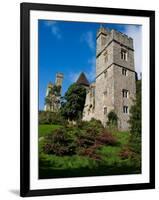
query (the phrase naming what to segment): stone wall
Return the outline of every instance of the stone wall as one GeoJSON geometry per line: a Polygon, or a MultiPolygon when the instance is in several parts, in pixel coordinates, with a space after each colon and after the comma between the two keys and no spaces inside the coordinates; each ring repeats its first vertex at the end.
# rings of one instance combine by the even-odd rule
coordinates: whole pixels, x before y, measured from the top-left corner
{"type": "Polygon", "coordinates": [[[128,130],[129,128],[129,123],[128,125],[130,107],[133,105],[133,101],[135,98],[136,91],[135,78],[135,72],[131,71],[127,71],[127,76],[124,76],[122,73],[122,67],[120,67],[116,65],[114,65],[114,105],[115,105],[114,109],[118,117],[118,128],[121,130],[128,130]],[[123,97],[122,91],[123,89],[128,91],[128,97],[123,97]],[[128,106],[128,113],[124,113],[123,110],[123,106],[128,106]]]}
{"type": "Polygon", "coordinates": [[[90,85],[91,86],[86,88],[87,92],[86,97],[85,104],[83,112],[83,120],[88,121],[92,119],[90,118],[95,118],[95,83],[93,83],[90,85]]]}
{"type": "Polygon", "coordinates": [[[95,108],[95,115],[97,119],[101,120],[104,125],[106,124],[107,119],[107,115],[110,111],[114,109],[114,75],[113,66],[109,68],[108,67],[107,72],[105,77],[105,73],[103,73],[99,76],[97,77],[96,82],[96,88],[95,103],[96,101],[95,108]],[[105,113],[104,111],[105,107],[107,111],[105,113]]]}
{"type": "MultiPolygon", "coordinates": [[[[129,121],[129,110],[132,105],[135,98],[136,90],[135,77],[134,56],[133,43],[133,39],[122,33],[118,32],[114,30],[109,31],[102,28],[100,28],[97,34],[97,39],[96,62],[96,71],[95,94],[95,110],[93,113],[94,118],[99,119],[105,126],[107,121],[107,115],[110,111],[114,110],[118,117],[118,128],[121,130],[128,130],[129,128],[128,119],[129,121]],[[122,91],[124,88],[128,93],[128,97],[123,97],[122,91]],[[128,113],[123,113],[123,106],[128,106],[128,113]],[[126,59],[122,59],[121,52],[122,51],[126,52],[126,59]],[[122,69],[127,70],[125,75],[122,73],[122,69]]],[[[86,100],[84,112],[84,120],[91,120],[91,115],[87,112],[91,101],[90,94],[90,90],[88,90],[86,100]]]]}
{"type": "Polygon", "coordinates": [[[134,50],[127,48],[129,47],[123,46],[124,45],[118,43],[114,41],[112,42],[113,44],[113,63],[118,64],[116,65],[122,66],[129,69],[134,71],[134,50]],[[125,50],[127,53],[127,60],[122,60],[121,57],[121,50],[125,50]]]}
{"type": "Polygon", "coordinates": [[[108,47],[103,50],[105,51],[102,51],[100,55],[97,56],[96,61],[96,77],[101,76],[99,75],[105,71],[103,70],[106,70],[113,62],[113,55],[112,57],[113,53],[113,44],[111,43],[108,47]],[[106,63],[105,59],[106,53],[108,58],[107,62],[106,63]]]}

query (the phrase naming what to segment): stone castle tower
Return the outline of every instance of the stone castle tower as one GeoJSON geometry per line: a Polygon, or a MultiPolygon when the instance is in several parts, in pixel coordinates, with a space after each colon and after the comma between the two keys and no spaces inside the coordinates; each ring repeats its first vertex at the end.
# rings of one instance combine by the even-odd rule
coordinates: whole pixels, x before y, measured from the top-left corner
{"type": "Polygon", "coordinates": [[[133,39],[122,33],[115,30],[108,30],[101,26],[97,33],[96,42],[96,79],[95,83],[90,84],[87,90],[86,100],[83,115],[83,120],[89,120],[93,117],[100,120],[106,127],[107,116],[110,111],[114,111],[118,117],[118,128],[121,130],[128,130],[129,128],[128,119],[129,121],[129,110],[133,103],[133,99],[135,99],[136,89],[135,78],[136,80],[136,74],[134,64],[134,56],[133,39]]]}
{"type": "Polygon", "coordinates": [[[57,112],[60,107],[60,102],[61,92],[63,77],[64,77],[62,73],[57,73],[56,75],[55,84],[54,84],[50,82],[47,87],[45,99],[45,102],[44,111],[48,111],[57,112]]]}
{"type": "Polygon", "coordinates": [[[64,77],[62,73],[58,73],[57,72],[56,77],[55,83],[57,87],[58,86],[62,87],[62,85],[63,77],[64,77]]]}

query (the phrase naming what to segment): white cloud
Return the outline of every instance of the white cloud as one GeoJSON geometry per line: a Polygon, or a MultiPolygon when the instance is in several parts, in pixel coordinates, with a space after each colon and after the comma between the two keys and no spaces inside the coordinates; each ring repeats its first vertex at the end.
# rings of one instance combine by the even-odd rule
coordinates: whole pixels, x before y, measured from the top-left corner
{"type": "Polygon", "coordinates": [[[130,37],[132,37],[134,42],[134,48],[135,52],[134,50],[135,64],[135,70],[138,74],[139,75],[142,71],[142,42],[141,37],[142,37],[141,33],[142,35],[141,30],[141,26],[129,25],[127,26],[126,27],[124,33],[130,37]]]}
{"type": "Polygon", "coordinates": [[[49,20],[45,22],[45,25],[49,27],[50,28],[52,33],[57,39],[61,39],[62,36],[60,30],[58,26],[58,23],[55,21],[54,21],[49,20]]]}
{"type": "Polygon", "coordinates": [[[86,43],[87,45],[90,49],[90,50],[94,51],[95,49],[95,42],[93,36],[93,32],[89,31],[85,33],[81,36],[81,41],[86,43]]]}

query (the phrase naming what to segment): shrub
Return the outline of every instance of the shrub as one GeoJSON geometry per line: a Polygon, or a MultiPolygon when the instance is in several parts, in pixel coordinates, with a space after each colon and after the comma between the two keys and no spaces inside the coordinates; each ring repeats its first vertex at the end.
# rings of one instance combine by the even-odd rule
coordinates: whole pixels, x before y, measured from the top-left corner
{"type": "Polygon", "coordinates": [[[66,125],[67,123],[67,122],[59,113],[46,111],[39,111],[39,124],[53,124],[66,125]]]}
{"type": "Polygon", "coordinates": [[[96,150],[97,150],[98,147],[96,146],[92,146],[88,148],[86,148],[80,149],[82,150],[78,153],[81,155],[86,156],[94,160],[98,160],[97,161],[101,160],[101,156],[97,154],[96,150]]]}
{"type": "Polygon", "coordinates": [[[77,124],[77,127],[83,130],[84,131],[91,132],[93,132],[91,133],[96,135],[101,132],[104,128],[100,120],[97,120],[93,118],[89,121],[82,121],[77,124]]]}
{"type": "Polygon", "coordinates": [[[119,155],[121,158],[122,159],[127,159],[131,157],[132,157],[133,154],[131,150],[127,147],[125,148],[124,148],[120,151],[119,155]]]}
{"type": "Polygon", "coordinates": [[[80,124],[81,128],[80,129],[78,125],[70,126],[65,126],[65,128],[61,128],[54,130],[52,134],[45,136],[45,142],[43,147],[44,153],[49,154],[53,154],[58,156],[69,155],[84,155],[96,160],[100,160],[100,156],[95,151],[103,145],[115,145],[116,143],[116,139],[111,133],[106,131],[99,121],[92,119],[91,121],[86,123],[86,122],[80,124]]]}
{"type": "Polygon", "coordinates": [[[94,128],[89,125],[88,127],[85,127],[85,130],[80,131],[77,136],[76,141],[77,145],[80,147],[88,148],[89,147],[95,144],[96,144],[96,139],[99,134],[100,134],[99,130],[94,127],[94,128]]]}
{"type": "Polygon", "coordinates": [[[114,111],[110,111],[108,114],[108,118],[107,125],[111,127],[117,127],[118,119],[117,115],[114,111]]]}
{"type": "Polygon", "coordinates": [[[75,148],[70,146],[70,145],[68,146],[62,145],[58,143],[57,144],[53,143],[55,144],[49,144],[49,143],[45,145],[44,148],[44,152],[48,154],[54,154],[58,156],[70,155],[74,155],[75,154],[74,149],[75,148]]]}
{"type": "Polygon", "coordinates": [[[76,147],[72,139],[67,133],[64,129],[57,129],[54,133],[46,137],[46,143],[43,148],[44,152],[47,154],[54,154],[59,156],[66,155],[71,155],[75,154],[76,150],[76,147]]]}
{"type": "Polygon", "coordinates": [[[97,140],[97,144],[98,144],[105,145],[103,144],[110,145],[115,145],[117,143],[117,139],[109,132],[108,133],[105,129],[105,131],[99,135],[96,139],[97,140]]]}
{"type": "Polygon", "coordinates": [[[91,146],[95,143],[95,138],[93,136],[86,134],[88,135],[82,136],[80,136],[78,137],[76,142],[79,147],[82,147],[87,148],[91,146]]]}

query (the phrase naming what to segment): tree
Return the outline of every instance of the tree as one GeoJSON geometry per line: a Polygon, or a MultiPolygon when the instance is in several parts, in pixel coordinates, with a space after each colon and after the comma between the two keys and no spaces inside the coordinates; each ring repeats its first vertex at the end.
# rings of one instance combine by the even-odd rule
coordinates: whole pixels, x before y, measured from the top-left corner
{"type": "Polygon", "coordinates": [[[60,102],[59,101],[57,97],[53,94],[49,94],[46,98],[45,96],[45,104],[48,105],[49,105],[49,110],[52,111],[57,110],[60,102]]]}
{"type": "Polygon", "coordinates": [[[61,94],[61,86],[59,85],[54,85],[52,89],[52,94],[54,94],[56,96],[60,96],[61,94]]]}
{"type": "Polygon", "coordinates": [[[131,135],[130,140],[130,145],[133,151],[137,153],[141,153],[141,80],[137,80],[139,81],[136,81],[136,99],[134,101],[134,105],[131,107],[130,112],[130,117],[129,121],[130,127],[130,131],[131,135]]]}
{"type": "Polygon", "coordinates": [[[111,111],[109,112],[107,117],[108,117],[107,125],[113,127],[117,127],[118,118],[116,113],[113,111],[111,111]]]}
{"type": "Polygon", "coordinates": [[[54,85],[52,89],[51,87],[50,89],[47,96],[45,98],[45,105],[48,105],[49,106],[49,110],[52,111],[57,111],[60,105],[61,86],[54,85]]]}
{"type": "Polygon", "coordinates": [[[68,89],[63,98],[61,108],[61,112],[62,116],[63,116],[67,119],[71,121],[73,120],[77,120],[81,119],[84,106],[85,102],[86,95],[86,91],[85,87],[76,83],[73,83],[68,89]]]}

